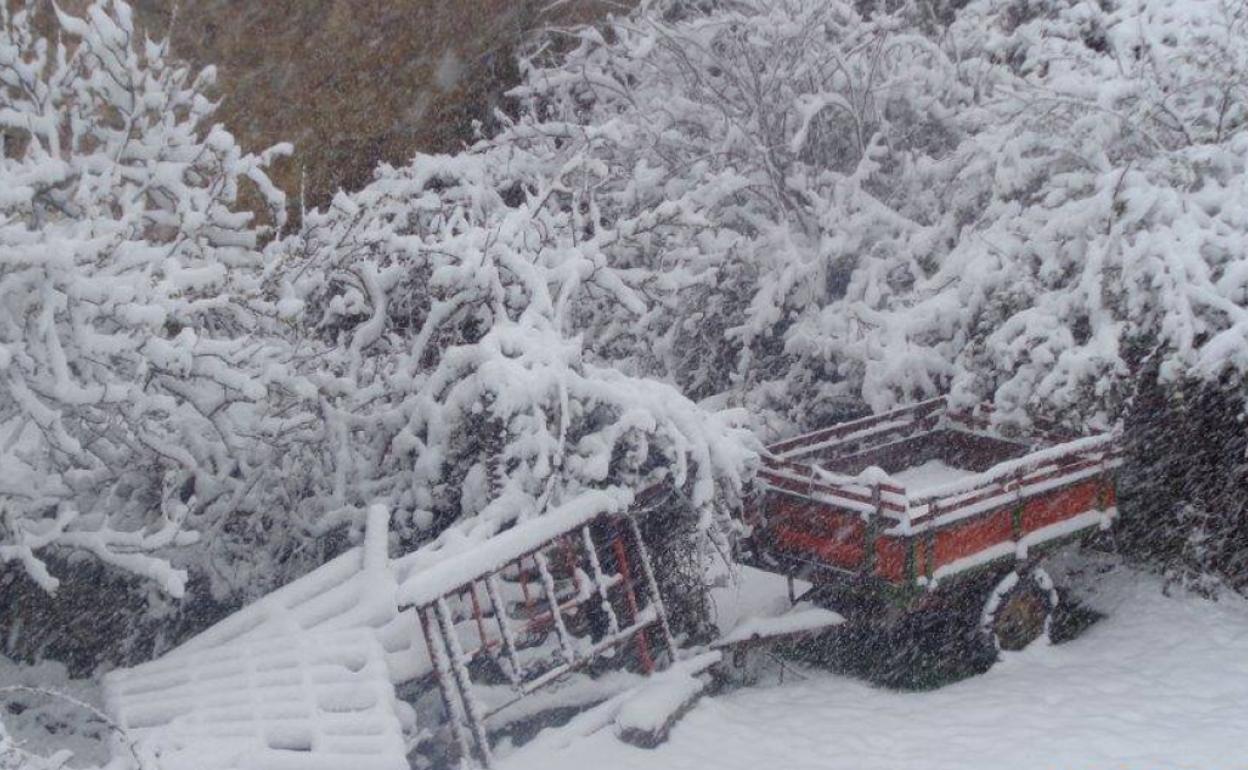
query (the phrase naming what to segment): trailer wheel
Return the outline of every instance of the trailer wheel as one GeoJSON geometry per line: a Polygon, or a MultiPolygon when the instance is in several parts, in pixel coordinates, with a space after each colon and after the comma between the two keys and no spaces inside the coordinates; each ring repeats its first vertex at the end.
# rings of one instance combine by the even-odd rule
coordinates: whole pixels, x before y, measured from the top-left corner
{"type": "Polygon", "coordinates": [[[1016,651],[1024,649],[1042,636],[1046,636],[1059,601],[1059,597],[1048,574],[1041,567],[1030,569],[1017,569],[1007,574],[990,593],[981,617],[981,628],[997,650],[1016,651]]]}

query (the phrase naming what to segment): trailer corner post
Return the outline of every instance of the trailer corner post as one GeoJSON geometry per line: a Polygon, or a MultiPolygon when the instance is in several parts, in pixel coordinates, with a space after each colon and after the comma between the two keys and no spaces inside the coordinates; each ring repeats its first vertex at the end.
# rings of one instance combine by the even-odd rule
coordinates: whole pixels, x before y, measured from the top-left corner
{"type": "Polygon", "coordinates": [[[866,576],[872,576],[876,569],[876,549],[880,523],[883,512],[883,506],[881,484],[877,479],[871,486],[871,502],[873,510],[868,516],[865,526],[864,539],[864,552],[862,566],[862,574],[866,576]]]}

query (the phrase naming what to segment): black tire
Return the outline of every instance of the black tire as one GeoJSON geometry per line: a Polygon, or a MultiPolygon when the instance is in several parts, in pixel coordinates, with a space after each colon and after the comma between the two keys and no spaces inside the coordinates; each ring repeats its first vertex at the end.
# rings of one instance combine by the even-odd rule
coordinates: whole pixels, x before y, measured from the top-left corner
{"type": "Polygon", "coordinates": [[[1043,637],[1047,637],[1060,600],[1051,580],[1043,569],[1036,567],[1030,569],[1020,568],[1007,573],[988,595],[981,618],[981,631],[996,650],[1007,651],[1020,651],[1043,637]]]}

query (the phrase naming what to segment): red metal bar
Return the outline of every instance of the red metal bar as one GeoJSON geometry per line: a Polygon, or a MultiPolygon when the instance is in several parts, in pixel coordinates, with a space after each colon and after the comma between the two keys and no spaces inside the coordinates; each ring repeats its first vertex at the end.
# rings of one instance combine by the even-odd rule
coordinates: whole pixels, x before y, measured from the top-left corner
{"type": "Polygon", "coordinates": [[[479,649],[484,650],[488,649],[489,645],[487,638],[484,621],[479,601],[476,590],[476,584],[474,582],[469,584],[468,590],[471,600],[474,616],[478,630],[480,645],[479,649]]]}
{"type": "MultiPolygon", "coordinates": [[[[625,593],[630,614],[630,624],[636,624],[639,613],[639,608],[633,585],[626,551],[622,540],[618,534],[613,538],[612,545],[624,583],[625,593]]],[[[644,673],[649,674],[654,671],[654,664],[649,649],[644,628],[636,634],[638,654],[644,673]]]]}
{"type": "Polygon", "coordinates": [[[525,604],[527,610],[531,612],[533,605],[533,601],[528,588],[528,581],[526,580],[522,561],[524,557],[520,557],[516,561],[518,580],[520,583],[522,593],[525,604]]]}

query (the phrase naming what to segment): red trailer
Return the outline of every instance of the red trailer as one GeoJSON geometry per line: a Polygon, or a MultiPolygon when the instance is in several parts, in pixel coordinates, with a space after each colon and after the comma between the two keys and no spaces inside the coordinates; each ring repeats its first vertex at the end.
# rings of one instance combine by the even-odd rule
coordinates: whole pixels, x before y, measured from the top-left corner
{"type": "Polygon", "coordinates": [[[746,544],[745,560],[753,565],[813,583],[812,598],[843,613],[860,629],[871,628],[869,645],[906,642],[924,656],[922,637],[959,635],[967,626],[995,649],[1018,649],[1036,639],[1044,630],[1057,603],[1057,592],[1037,562],[1038,554],[1057,544],[1109,528],[1117,515],[1114,477],[1121,458],[1113,434],[1077,436],[1039,429],[1011,436],[993,428],[987,407],[967,412],[952,410],[943,397],[788,439],[771,446],[760,476],[762,490],[745,514],[754,531],[746,544]]]}

